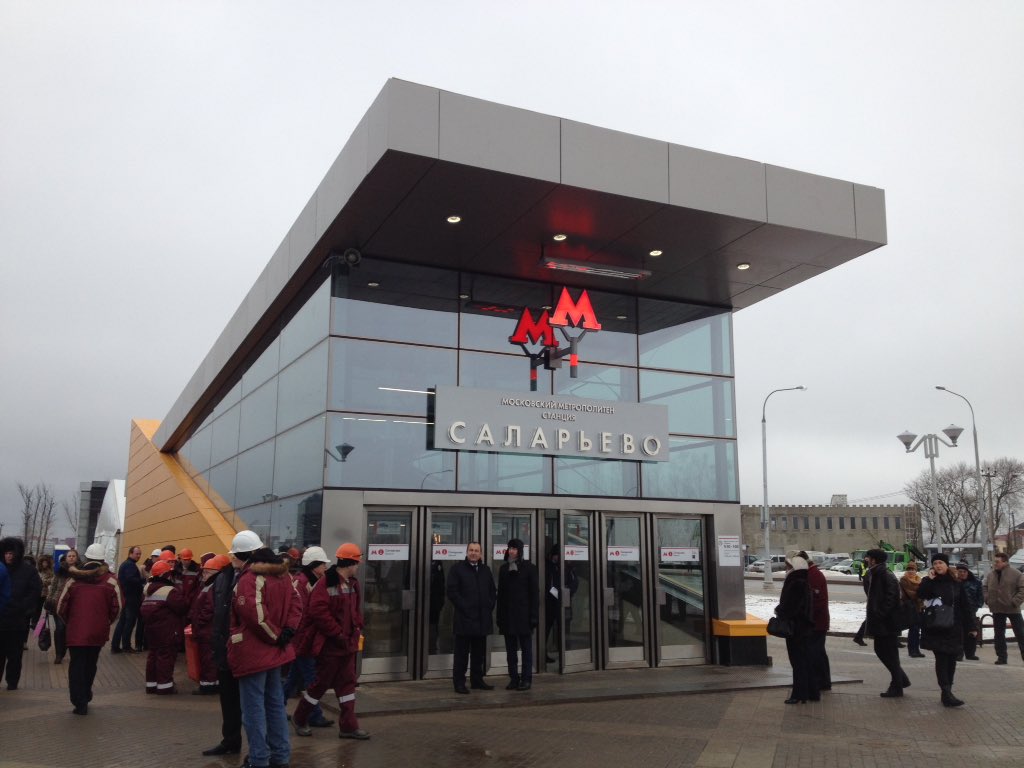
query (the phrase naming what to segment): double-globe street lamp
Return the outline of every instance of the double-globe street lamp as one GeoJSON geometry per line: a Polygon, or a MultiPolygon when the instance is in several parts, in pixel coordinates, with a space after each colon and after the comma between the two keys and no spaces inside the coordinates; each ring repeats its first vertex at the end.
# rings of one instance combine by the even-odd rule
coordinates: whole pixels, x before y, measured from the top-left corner
{"type": "Polygon", "coordinates": [[[764,589],[769,590],[773,588],[773,579],[772,562],[770,550],[770,530],[771,524],[768,503],[766,422],[766,406],[770,397],[777,392],[792,391],[806,391],[806,386],[801,385],[792,387],[777,389],[769,392],[764,401],[762,409],[762,445],[763,467],[763,503],[761,521],[764,528],[764,589]]]}
{"type": "Polygon", "coordinates": [[[979,564],[979,569],[983,574],[987,572],[991,562],[992,543],[995,534],[991,529],[992,515],[991,504],[986,512],[986,509],[982,485],[976,422],[972,404],[966,397],[943,386],[936,385],[935,389],[944,391],[961,399],[969,405],[972,421],[972,431],[976,473],[977,497],[977,506],[982,536],[982,552],[979,564]]]}
{"type": "Polygon", "coordinates": [[[934,433],[927,434],[920,437],[907,431],[896,436],[904,446],[907,454],[914,452],[923,445],[926,457],[930,462],[931,499],[935,517],[933,532],[934,539],[938,552],[942,549],[941,534],[941,514],[938,503],[938,498],[935,467],[935,459],[939,454],[939,442],[952,448],[957,447],[957,441],[963,429],[954,425],[950,425],[942,431],[951,442],[947,442],[934,433]]]}

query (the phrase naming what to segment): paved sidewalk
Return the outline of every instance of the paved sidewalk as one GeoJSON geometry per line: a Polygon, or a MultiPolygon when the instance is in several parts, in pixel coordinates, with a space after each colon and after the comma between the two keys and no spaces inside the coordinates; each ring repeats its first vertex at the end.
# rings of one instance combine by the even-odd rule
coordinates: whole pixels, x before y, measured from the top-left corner
{"type": "MultiPolygon", "coordinates": [[[[691,667],[536,677],[531,692],[505,692],[502,677],[489,678],[497,690],[456,697],[445,680],[364,685],[359,689],[357,703],[363,725],[374,737],[368,742],[339,741],[331,728],[307,738],[293,737],[293,767],[379,768],[478,765],[505,768],[577,768],[679,766],[750,768],[762,766],[868,767],[920,765],[931,759],[947,764],[1024,766],[1024,662],[1015,656],[1008,667],[996,667],[990,645],[981,650],[982,660],[958,665],[956,691],[968,704],[960,709],[941,708],[931,660],[901,658],[913,684],[902,701],[879,699],[888,676],[868,648],[860,648],[845,638],[828,638],[834,676],[845,681],[815,704],[785,706],[789,676],[783,643],[770,639],[773,668],[691,667]]],[[[172,697],[145,696],[142,685],[144,656],[102,654],[95,699],[86,718],[72,715],[66,692],[66,669],[34,649],[27,654],[22,688],[15,692],[0,691],[0,767],[5,768],[79,768],[178,764],[196,768],[231,768],[241,761],[203,758],[200,752],[218,741],[220,720],[216,698],[187,695],[193,686],[179,666],[178,681],[183,693],[172,697]]]]}

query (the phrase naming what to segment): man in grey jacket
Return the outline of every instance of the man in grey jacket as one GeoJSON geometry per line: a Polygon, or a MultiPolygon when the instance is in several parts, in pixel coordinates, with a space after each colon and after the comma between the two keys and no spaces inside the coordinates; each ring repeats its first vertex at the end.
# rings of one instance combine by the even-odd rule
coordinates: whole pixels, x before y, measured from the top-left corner
{"type": "Polygon", "coordinates": [[[1006,620],[1009,619],[1019,648],[1024,659],[1024,621],[1021,614],[1021,606],[1024,602],[1024,575],[1015,568],[1009,566],[1009,557],[1004,553],[997,553],[994,558],[993,567],[985,579],[984,588],[985,601],[992,613],[994,624],[994,644],[997,658],[994,664],[1007,665],[1006,620]]]}

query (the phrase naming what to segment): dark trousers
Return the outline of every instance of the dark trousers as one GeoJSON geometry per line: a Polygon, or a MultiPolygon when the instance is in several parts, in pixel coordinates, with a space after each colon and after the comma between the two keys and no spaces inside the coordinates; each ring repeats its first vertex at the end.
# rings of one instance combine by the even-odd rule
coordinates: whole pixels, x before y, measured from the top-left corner
{"type": "Polygon", "coordinates": [[[528,683],[532,681],[533,661],[533,643],[531,634],[520,635],[504,634],[504,638],[508,671],[511,680],[516,683],[523,682],[528,683]],[[521,649],[522,665],[520,672],[519,665],[519,653],[521,649]]]}
{"type": "Polygon", "coordinates": [[[63,659],[67,652],[66,639],[66,624],[59,616],[53,615],[55,625],[53,639],[53,643],[55,654],[55,659],[59,661],[63,659]]]}
{"type": "Polygon", "coordinates": [[[956,667],[956,656],[952,654],[934,652],[936,678],[940,688],[951,688],[954,680],[956,667]]]}
{"type": "Polygon", "coordinates": [[[786,644],[787,652],[793,673],[793,683],[791,697],[800,700],[817,700],[820,696],[818,681],[813,668],[814,663],[813,654],[810,648],[810,636],[805,636],[786,638],[786,644]]]}
{"type": "Polygon", "coordinates": [[[242,725],[240,693],[238,683],[229,670],[218,669],[218,678],[219,694],[222,717],[222,744],[231,749],[240,749],[242,742],[242,725]]]}
{"type": "Polygon", "coordinates": [[[830,663],[826,651],[826,639],[827,633],[823,631],[813,631],[808,639],[807,644],[811,659],[811,672],[816,683],[816,687],[821,690],[831,690],[831,682],[830,663]]]}
{"type": "Polygon", "coordinates": [[[96,673],[99,655],[101,650],[101,646],[75,646],[69,648],[70,661],[68,671],[68,685],[71,704],[76,707],[88,705],[92,698],[92,688],[96,673]]]}
{"type": "Polygon", "coordinates": [[[484,676],[484,660],[486,649],[486,635],[454,635],[453,683],[455,687],[465,686],[467,663],[469,664],[470,681],[474,684],[481,682],[484,676]]]}
{"type": "Polygon", "coordinates": [[[977,620],[973,619],[975,626],[973,630],[979,633],[973,637],[970,633],[970,630],[962,630],[962,639],[964,654],[965,657],[976,657],[977,646],[980,633],[977,628],[977,620]]]}
{"type": "Polygon", "coordinates": [[[119,618],[115,628],[111,645],[113,650],[129,650],[132,643],[132,635],[139,617],[139,611],[142,600],[126,599],[124,609],[119,618]]]}
{"type": "Polygon", "coordinates": [[[1020,612],[1014,613],[993,613],[994,631],[994,645],[997,657],[1003,660],[1007,659],[1007,645],[1005,633],[1006,629],[1006,620],[1009,620],[1013,629],[1018,646],[1024,659],[1024,621],[1020,612]]]}
{"type": "Polygon", "coordinates": [[[891,677],[891,686],[902,689],[906,684],[906,677],[901,668],[899,658],[899,636],[894,634],[885,636],[873,638],[873,648],[876,655],[890,673],[891,677]]]}
{"type": "Polygon", "coordinates": [[[143,650],[147,648],[147,644],[145,638],[144,620],[140,613],[137,617],[135,633],[135,646],[136,650],[143,650]]]}
{"type": "Polygon", "coordinates": [[[0,631],[0,677],[6,672],[6,681],[9,691],[17,688],[19,683],[22,669],[22,658],[29,631],[27,625],[24,629],[6,630],[0,631]]]}
{"type": "Polygon", "coordinates": [[[912,655],[920,653],[920,646],[921,626],[919,622],[916,622],[908,628],[908,634],[907,643],[908,653],[912,655]]]}

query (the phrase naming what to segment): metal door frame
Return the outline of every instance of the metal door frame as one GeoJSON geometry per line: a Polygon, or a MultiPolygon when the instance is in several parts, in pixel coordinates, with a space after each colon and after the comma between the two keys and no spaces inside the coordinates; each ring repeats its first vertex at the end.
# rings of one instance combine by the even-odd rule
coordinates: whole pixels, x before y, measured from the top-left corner
{"type": "Polygon", "coordinates": [[[597,632],[599,656],[601,661],[600,668],[605,669],[650,667],[653,663],[654,651],[652,640],[652,615],[651,607],[653,603],[650,584],[651,538],[650,528],[653,516],[647,512],[637,511],[610,512],[601,510],[595,517],[599,527],[596,553],[599,563],[597,583],[598,607],[597,632]],[[607,549],[606,522],[617,518],[636,518],[639,522],[638,544],[640,548],[640,561],[638,568],[641,581],[642,608],[645,612],[642,623],[641,659],[612,661],[608,633],[609,598],[613,596],[614,585],[607,584],[607,549]]]}
{"type": "Polygon", "coordinates": [[[708,585],[709,545],[707,533],[708,527],[706,519],[700,515],[676,515],[664,513],[649,513],[650,521],[649,529],[651,537],[649,571],[650,583],[654,585],[651,597],[651,609],[649,625],[652,635],[652,658],[654,666],[680,666],[701,665],[709,663],[711,659],[710,612],[708,606],[708,585]],[[661,542],[658,522],[662,519],[673,520],[694,520],[700,525],[701,533],[700,549],[702,582],[705,640],[703,657],[684,659],[663,659],[662,654],[661,622],[659,613],[667,598],[660,584],[659,568],[661,553],[661,542]]]}
{"type": "MultiPolygon", "coordinates": [[[[420,612],[416,597],[419,591],[422,555],[419,537],[421,533],[419,521],[420,513],[419,508],[410,506],[382,506],[374,505],[365,507],[367,551],[369,547],[369,523],[372,515],[391,513],[409,514],[409,566],[410,570],[409,589],[403,590],[402,601],[402,611],[409,611],[408,638],[408,651],[404,670],[395,668],[398,657],[384,657],[379,660],[361,658],[360,679],[368,681],[385,681],[415,679],[417,674],[418,628],[420,612]],[[373,672],[373,666],[381,668],[373,672]]],[[[360,579],[363,583],[363,598],[365,598],[365,581],[360,579]]],[[[369,556],[367,562],[363,567],[369,567],[369,556]]]]}
{"type": "Polygon", "coordinates": [[[432,562],[433,520],[435,513],[455,514],[471,514],[473,528],[469,541],[480,540],[483,521],[483,510],[478,507],[435,505],[419,507],[419,515],[421,527],[420,550],[422,558],[420,568],[421,586],[416,595],[417,606],[420,616],[428,620],[418,622],[415,674],[416,679],[451,678],[453,664],[453,654],[429,654],[429,582],[428,564],[432,562]],[[431,657],[440,657],[440,664],[436,661],[431,667],[431,657]]]}
{"type": "MultiPolygon", "coordinates": [[[[537,559],[538,517],[538,509],[531,507],[489,507],[481,510],[486,541],[482,542],[485,554],[484,562],[489,566],[494,562],[493,553],[495,544],[507,544],[507,542],[495,542],[492,523],[495,515],[505,515],[515,517],[528,517],[530,521],[531,536],[529,561],[538,567],[538,580],[542,576],[537,559]]],[[[501,640],[488,639],[488,651],[485,661],[485,674],[496,674],[508,671],[503,637],[499,633],[495,622],[492,633],[501,640]]],[[[534,635],[534,673],[538,668],[538,638],[534,635]]],[[[495,584],[497,584],[497,574],[495,574],[495,584]]],[[[542,589],[543,581],[539,581],[542,589]]],[[[537,595],[540,600],[542,595],[537,595]]]]}
{"type": "MultiPolygon", "coordinates": [[[[598,633],[598,619],[604,614],[598,603],[600,576],[597,572],[600,567],[596,553],[597,515],[594,510],[558,508],[549,510],[557,513],[561,569],[561,582],[559,586],[559,616],[557,620],[563,623],[562,628],[559,632],[558,660],[559,674],[568,674],[598,669],[601,654],[598,633]],[[588,520],[590,533],[588,541],[588,563],[590,567],[589,590],[590,620],[590,660],[571,658],[568,654],[579,654],[579,651],[567,651],[564,624],[566,613],[572,606],[566,602],[567,591],[565,582],[566,562],[564,555],[566,516],[584,517],[588,520]]],[[[544,568],[541,575],[546,585],[546,574],[547,560],[545,556],[544,568]]],[[[546,638],[542,645],[541,652],[547,653],[546,638]]]]}

